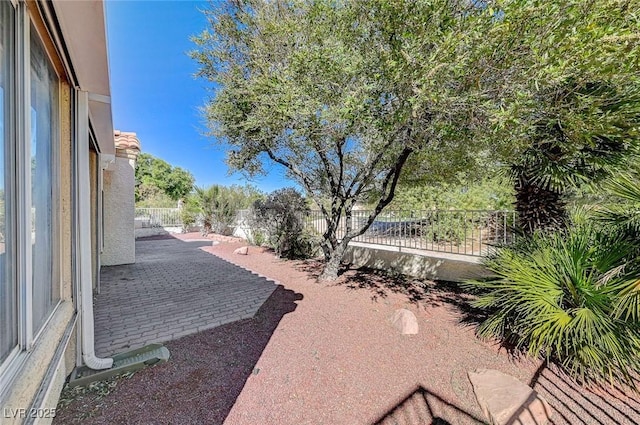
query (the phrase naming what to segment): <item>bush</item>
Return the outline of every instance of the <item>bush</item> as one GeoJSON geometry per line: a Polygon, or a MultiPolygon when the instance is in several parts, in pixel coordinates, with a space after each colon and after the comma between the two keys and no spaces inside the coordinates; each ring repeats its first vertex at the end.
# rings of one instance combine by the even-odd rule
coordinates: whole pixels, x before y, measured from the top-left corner
{"type": "Polygon", "coordinates": [[[136,187],[136,191],[140,194],[135,206],[139,208],[174,208],[177,206],[177,202],[171,198],[155,186],[141,184],[136,187]]]}
{"type": "Polygon", "coordinates": [[[636,261],[639,251],[638,240],[618,228],[606,226],[584,219],[578,219],[566,232],[551,234],[536,233],[529,238],[519,240],[514,246],[501,249],[486,261],[486,265],[497,277],[483,281],[466,282],[465,286],[480,293],[473,305],[488,310],[488,318],[478,327],[478,334],[483,337],[498,337],[527,350],[530,355],[542,355],[548,359],[556,361],[572,376],[582,382],[622,381],[632,384],[631,376],[640,370],[640,269],[636,261]]]}
{"type": "Polygon", "coordinates": [[[238,210],[249,208],[256,199],[261,199],[263,195],[260,191],[251,186],[239,186],[235,185],[229,186],[213,185],[206,188],[195,187],[195,192],[192,198],[198,212],[198,217],[202,224],[202,231],[207,234],[212,232],[226,235],[232,234],[237,223],[238,215],[238,210]]]}
{"type": "Polygon", "coordinates": [[[257,200],[252,207],[254,218],[251,228],[251,234],[256,236],[265,234],[267,244],[275,250],[276,255],[287,258],[306,258],[313,254],[317,246],[313,238],[306,232],[304,218],[309,213],[309,209],[303,196],[296,190],[292,188],[285,188],[273,192],[264,200],[257,200]]]}
{"type": "Polygon", "coordinates": [[[250,244],[257,246],[263,246],[266,242],[266,237],[263,231],[257,227],[253,226],[248,233],[248,240],[250,244]]]}
{"type": "Polygon", "coordinates": [[[198,219],[200,211],[197,200],[192,196],[187,197],[184,202],[180,211],[180,215],[182,226],[182,231],[185,233],[189,231],[196,223],[198,219]]]}

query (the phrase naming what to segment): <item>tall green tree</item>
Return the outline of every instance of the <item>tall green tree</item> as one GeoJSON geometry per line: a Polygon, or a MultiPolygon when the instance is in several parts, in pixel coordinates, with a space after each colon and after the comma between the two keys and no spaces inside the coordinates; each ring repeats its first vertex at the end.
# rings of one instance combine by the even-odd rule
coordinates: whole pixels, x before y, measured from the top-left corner
{"type": "Polygon", "coordinates": [[[135,175],[136,181],[136,202],[143,201],[147,194],[161,192],[174,201],[185,198],[193,189],[195,180],[191,173],[179,167],[172,166],[164,160],[155,157],[147,153],[141,153],[138,157],[136,165],[135,175]]]}
{"type": "Polygon", "coordinates": [[[322,246],[326,263],[321,279],[336,279],[340,261],[350,240],[365,232],[383,208],[391,202],[403,168],[415,158],[421,163],[427,157],[432,165],[442,162],[450,152],[462,153],[465,158],[472,158],[471,152],[481,148],[480,141],[470,143],[470,135],[483,113],[473,76],[469,74],[470,50],[482,39],[477,20],[493,18],[480,9],[463,2],[446,0],[389,2],[380,0],[328,1],[275,1],[269,2],[246,0],[215,4],[206,13],[211,27],[194,39],[198,49],[191,54],[200,66],[199,75],[214,83],[215,94],[204,110],[213,135],[228,148],[228,163],[231,168],[253,174],[265,172],[265,163],[279,164],[321,208],[326,224],[322,246]],[[373,204],[373,212],[361,223],[354,225],[351,218],[354,203],[365,199],[373,204]],[[346,234],[339,240],[337,230],[342,223],[346,223],[346,234]]]}
{"type": "Polygon", "coordinates": [[[478,82],[486,87],[495,103],[493,137],[512,141],[514,149],[508,161],[516,192],[516,207],[522,229],[528,234],[540,229],[559,229],[565,226],[567,217],[566,206],[568,192],[578,184],[605,178],[625,166],[626,160],[637,151],[640,140],[640,16],[640,2],[636,0],[571,0],[556,2],[537,0],[508,0],[495,2],[487,11],[496,17],[486,31],[485,43],[477,52],[478,82]]]}

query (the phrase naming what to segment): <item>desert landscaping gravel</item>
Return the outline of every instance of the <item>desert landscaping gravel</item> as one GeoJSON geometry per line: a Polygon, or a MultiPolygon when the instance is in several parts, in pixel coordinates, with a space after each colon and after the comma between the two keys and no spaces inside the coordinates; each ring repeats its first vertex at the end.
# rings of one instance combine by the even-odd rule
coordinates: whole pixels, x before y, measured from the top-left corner
{"type": "MultiPolygon", "coordinates": [[[[247,255],[232,254],[243,243],[229,239],[200,249],[277,281],[278,287],[253,318],[241,320],[165,343],[171,354],[170,362],[142,370],[131,377],[119,379],[107,395],[88,393],[59,408],[55,424],[345,424],[476,424],[486,421],[475,400],[467,373],[478,368],[497,369],[533,386],[547,399],[553,409],[552,424],[640,424],[640,405],[636,395],[613,388],[591,392],[570,381],[554,368],[543,368],[540,361],[518,356],[494,343],[479,340],[474,333],[473,311],[465,304],[469,299],[452,284],[395,279],[369,270],[350,270],[333,283],[317,283],[320,264],[315,261],[288,261],[277,258],[266,248],[250,247],[247,255]],[[410,309],[418,318],[418,335],[401,335],[389,322],[393,314],[399,308],[410,309]]],[[[180,234],[180,239],[201,236],[180,234]]]]}

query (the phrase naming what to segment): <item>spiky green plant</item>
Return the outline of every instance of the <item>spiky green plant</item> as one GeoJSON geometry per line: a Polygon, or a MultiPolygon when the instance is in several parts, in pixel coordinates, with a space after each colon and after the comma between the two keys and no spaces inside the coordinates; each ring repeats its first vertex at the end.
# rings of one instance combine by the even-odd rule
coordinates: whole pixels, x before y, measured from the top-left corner
{"type": "Polygon", "coordinates": [[[612,202],[606,203],[598,208],[595,215],[602,223],[620,228],[630,237],[640,235],[640,175],[635,171],[624,172],[617,175],[603,184],[602,188],[612,202]]]}
{"type": "Polygon", "coordinates": [[[573,224],[566,231],[550,234],[537,232],[513,246],[501,249],[492,257],[486,260],[486,264],[497,276],[491,280],[466,282],[467,288],[479,291],[479,296],[472,304],[489,312],[488,318],[478,327],[478,336],[501,338],[535,356],[542,355],[548,360],[555,360],[572,376],[582,382],[622,381],[632,385],[632,376],[640,370],[640,268],[637,263],[639,242],[619,229],[582,218],[573,220],[573,224]]]}

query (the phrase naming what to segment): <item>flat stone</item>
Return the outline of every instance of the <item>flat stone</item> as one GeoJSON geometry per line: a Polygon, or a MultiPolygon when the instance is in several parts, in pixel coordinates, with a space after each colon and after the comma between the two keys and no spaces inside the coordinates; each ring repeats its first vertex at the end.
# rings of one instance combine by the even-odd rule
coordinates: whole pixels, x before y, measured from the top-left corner
{"type": "Polygon", "coordinates": [[[248,255],[248,248],[247,246],[243,246],[243,247],[238,248],[232,253],[237,254],[244,255],[248,255]]]}
{"type": "Polygon", "coordinates": [[[405,309],[400,309],[395,311],[393,315],[391,320],[392,324],[401,334],[406,335],[413,335],[418,333],[419,329],[417,319],[414,313],[409,310],[405,309]]]}
{"type": "Polygon", "coordinates": [[[469,372],[468,376],[473,388],[477,401],[489,422],[494,425],[543,425],[547,423],[551,415],[551,409],[547,402],[534,390],[514,377],[493,369],[479,369],[474,372],[469,372]]]}

